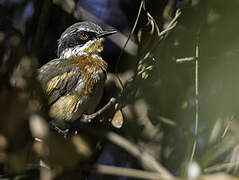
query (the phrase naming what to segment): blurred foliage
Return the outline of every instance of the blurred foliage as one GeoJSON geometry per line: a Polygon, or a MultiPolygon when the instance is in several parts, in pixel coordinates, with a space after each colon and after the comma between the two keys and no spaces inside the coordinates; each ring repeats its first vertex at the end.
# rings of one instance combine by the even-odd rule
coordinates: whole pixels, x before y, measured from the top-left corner
{"type": "MultiPolygon", "coordinates": [[[[147,151],[174,175],[183,178],[191,178],[193,164],[190,160],[194,140],[196,140],[196,151],[193,159],[198,168],[192,176],[196,174],[198,179],[233,179],[230,175],[238,177],[239,154],[238,147],[239,129],[238,114],[239,100],[238,96],[239,88],[237,81],[239,65],[239,38],[237,34],[239,30],[239,26],[237,22],[239,1],[233,0],[227,2],[214,0],[207,1],[197,0],[168,0],[158,1],[148,0],[142,9],[135,31],[129,40],[138,45],[138,51],[136,56],[130,55],[125,52],[120,55],[120,46],[107,39],[103,57],[109,64],[109,72],[118,74],[124,85],[126,94],[121,94],[124,99],[116,107],[110,109],[104,119],[124,117],[124,123],[120,129],[116,129],[107,121],[93,123],[89,126],[115,131],[138,145],[141,151],[147,151]],[[197,44],[199,49],[198,95],[199,107],[199,126],[197,136],[194,131],[195,123],[195,61],[176,63],[177,58],[194,57],[197,44]],[[157,25],[161,33],[173,19],[178,8],[182,9],[182,13],[177,20],[177,25],[163,37],[159,37],[157,25]],[[114,117],[113,109],[118,110],[114,117]]],[[[84,169],[96,163],[141,169],[146,167],[125,151],[103,139],[103,133],[97,137],[86,131],[76,136],[71,136],[67,139],[50,130],[47,123],[49,121],[47,101],[36,79],[36,69],[50,60],[56,58],[57,40],[66,27],[78,21],[84,20],[81,8],[94,15],[102,22],[114,27],[127,36],[134,25],[141,1],[117,0],[83,0],[75,1],[67,0],[63,1],[51,0],[38,1],[18,0],[1,0],[0,5],[0,142],[0,179],[14,178],[19,179],[49,179],[49,173],[44,165],[38,163],[40,158],[51,165],[52,171],[50,175],[56,179],[86,179],[131,179],[120,176],[109,176],[89,172],[84,169]],[[45,141],[34,141],[35,136],[40,137],[45,141]]],[[[112,96],[117,97],[121,92],[116,80],[113,76],[107,81],[105,95],[100,107],[107,103],[112,96]]]]}

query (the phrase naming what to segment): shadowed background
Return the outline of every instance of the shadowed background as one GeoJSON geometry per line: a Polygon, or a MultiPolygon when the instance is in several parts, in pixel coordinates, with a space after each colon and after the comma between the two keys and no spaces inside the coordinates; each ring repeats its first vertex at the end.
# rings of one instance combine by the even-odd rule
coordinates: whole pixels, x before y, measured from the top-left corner
{"type": "MultiPolygon", "coordinates": [[[[117,129],[106,123],[102,125],[105,129],[115,131],[151,154],[174,175],[182,177],[187,176],[187,169],[192,151],[194,140],[196,140],[197,146],[194,158],[202,173],[227,172],[232,175],[238,176],[238,130],[238,114],[239,100],[238,96],[239,88],[237,81],[239,64],[239,47],[238,34],[239,26],[237,22],[239,1],[234,0],[227,2],[194,0],[146,1],[145,8],[152,16],[162,31],[172,19],[177,9],[181,8],[182,12],[174,29],[162,40],[158,39],[156,30],[150,34],[151,28],[147,23],[147,11],[142,11],[134,33],[130,39],[131,46],[126,48],[118,62],[122,45],[118,39],[127,38],[135,22],[141,1],[117,0],[119,1],[105,0],[53,1],[1,0],[0,5],[0,58],[1,62],[0,87],[0,144],[1,173],[3,178],[8,176],[5,157],[10,153],[20,157],[33,139],[28,127],[29,115],[27,103],[32,86],[24,85],[24,81],[19,80],[25,88],[23,92],[12,88],[9,82],[14,67],[26,56],[33,57],[23,61],[24,72],[19,73],[27,82],[32,81],[30,66],[39,67],[52,59],[56,58],[57,42],[61,34],[66,28],[74,23],[89,17],[88,13],[107,28],[113,27],[123,34],[117,38],[119,43],[107,39],[105,43],[104,59],[109,63],[109,73],[118,73],[123,82],[129,80],[134,73],[138,61],[150,51],[150,58],[153,59],[152,68],[146,79],[134,84],[139,89],[133,98],[123,110],[124,123],[121,129],[117,129]],[[197,45],[199,50],[198,64],[198,78],[199,124],[197,137],[194,132],[195,120],[195,61],[177,63],[176,59],[195,56],[197,45]],[[8,144],[4,145],[5,140],[1,141],[2,137],[8,137],[8,144]]],[[[96,163],[141,169],[145,167],[136,159],[117,146],[106,141],[97,156],[96,163]]],[[[126,177],[105,175],[94,173],[89,175],[87,179],[131,179],[126,177]]],[[[107,89],[105,97],[102,101],[102,105],[106,103],[110,97],[117,94],[115,89],[107,89]]],[[[31,179],[34,175],[38,177],[38,171],[24,171],[31,179]]],[[[13,167],[23,166],[17,164],[12,160],[13,167]]],[[[41,112],[47,120],[47,112],[41,112]]]]}

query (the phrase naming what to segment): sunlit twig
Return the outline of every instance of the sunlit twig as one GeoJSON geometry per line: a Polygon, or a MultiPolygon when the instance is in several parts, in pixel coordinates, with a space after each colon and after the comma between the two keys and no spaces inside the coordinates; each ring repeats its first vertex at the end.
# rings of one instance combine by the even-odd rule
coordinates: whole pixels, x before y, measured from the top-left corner
{"type": "Polygon", "coordinates": [[[166,176],[166,178],[163,174],[152,172],[146,171],[133,169],[127,168],[118,167],[106,165],[98,165],[95,167],[95,171],[99,173],[115,175],[131,177],[141,179],[147,179],[151,180],[155,179],[160,180],[173,180],[177,178],[170,178],[166,176]]]}
{"type": "Polygon", "coordinates": [[[227,121],[227,125],[224,130],[222,136],[222,138],[224,138],[226,134],[227,133],[232,121],[233,121],[234,117],[235,116],[231,116],[229,120],[227,121]]]}
{"type": "Polygon", "coordinates": [[[176,59],[176,63],[183,63],[193,61],[195,60],[195,57],[187,57],[183,58],[180,58],[176,59]]]}
{"type": "Polygon", "coordinates": [[[199,113],[199,105],[198,101],[199,103],[198,96],[199,92],[198,87],[198,62],[199,48],[197,43],[196,47],[195,64],[195,127],[194,131],[195,137],[193,145],[192,152],[190,158],[190,162],[194,161],[193,160],[196,149],[197,141],[198,129],[199,113]]]}
{"type": "Polygon", "coordinates": [[[163,37],[165,35],[172,29],[176,26],[178,17],[181,15],[181,11],[179,8],[176,12],[175,16],[174,17],[168,25],[167,28],[166,28],[160,33],[159,37],[163,37]]]}

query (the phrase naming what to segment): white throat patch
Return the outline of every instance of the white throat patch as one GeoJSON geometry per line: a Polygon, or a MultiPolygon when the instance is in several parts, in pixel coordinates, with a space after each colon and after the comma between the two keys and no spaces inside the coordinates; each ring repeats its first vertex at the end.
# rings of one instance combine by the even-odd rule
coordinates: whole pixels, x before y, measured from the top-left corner
{"type": "Polygon", "coordinates": [[[98,41],[103,41],[102,37],[101,39],[93,40],[88,41],[87,43],[82,46],[76,46],[71,48],[67,48],[62,51],[60,55],[60,58],[68,58],[72,56],[77,56],[87,54],[93,53],[91,54],[96,54],[100,53],[103,49],[103,47],[101,48],[94,49],[94,48],[91,50],[88,48],[98,41]]]}

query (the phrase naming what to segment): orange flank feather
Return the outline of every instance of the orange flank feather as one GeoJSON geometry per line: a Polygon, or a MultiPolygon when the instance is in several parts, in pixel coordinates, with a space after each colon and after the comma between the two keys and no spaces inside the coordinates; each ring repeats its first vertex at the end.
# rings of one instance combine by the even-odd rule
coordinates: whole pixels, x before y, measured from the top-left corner
{"type": "Polygon", "coordinates": [[[94,75],[100,71],[106,72],[107,68],[107,63],[100,57],[96,55],[80,55],[72,58],[77,62],[81,72],[82,72],[82,77],[85,83],[85,86],[83,92],[87,93],[84,95],[92,93],[93,90],[96,83],[97,83],[97,79],[94,75]]]}

